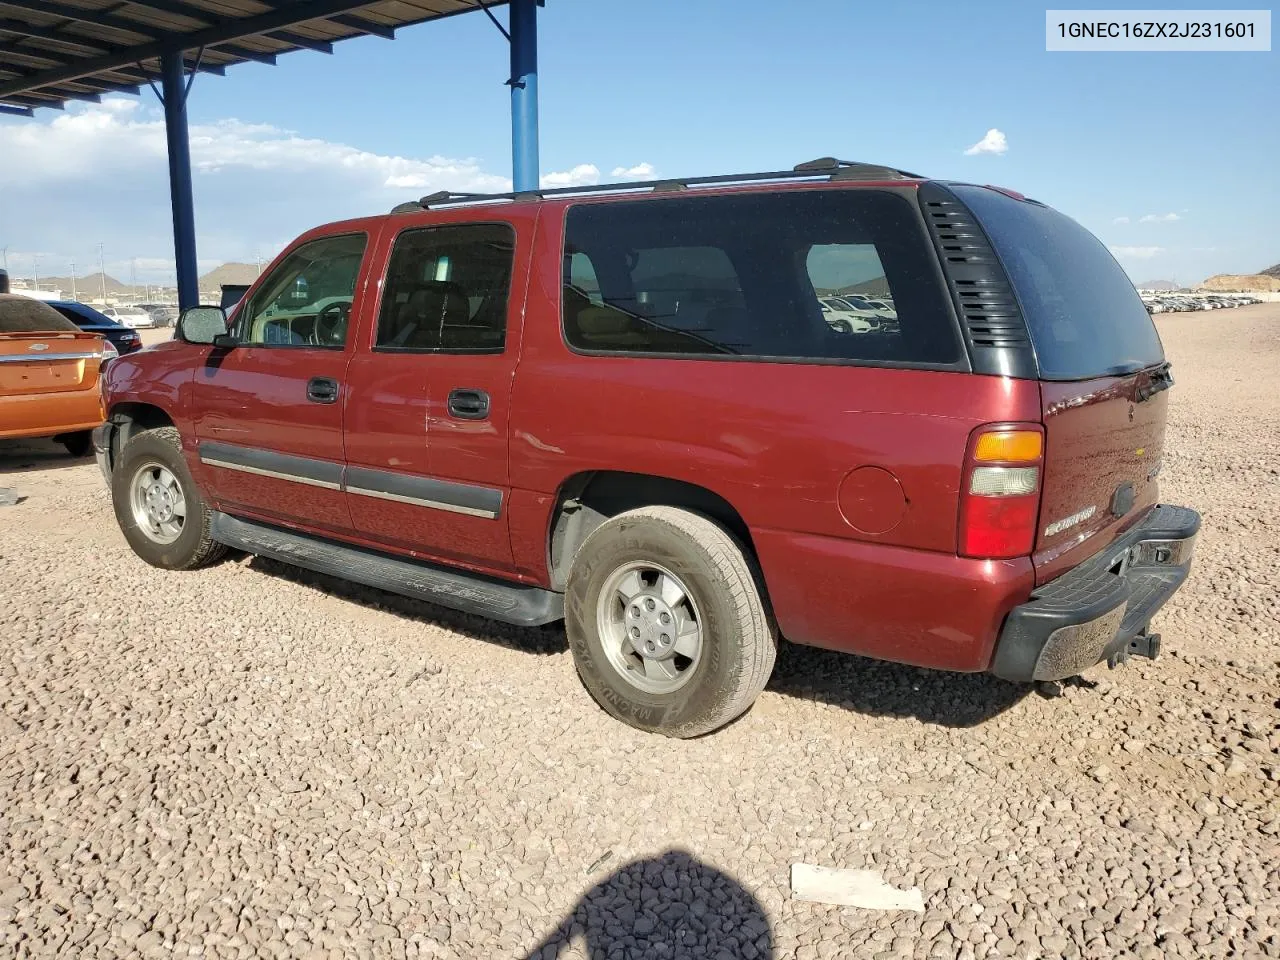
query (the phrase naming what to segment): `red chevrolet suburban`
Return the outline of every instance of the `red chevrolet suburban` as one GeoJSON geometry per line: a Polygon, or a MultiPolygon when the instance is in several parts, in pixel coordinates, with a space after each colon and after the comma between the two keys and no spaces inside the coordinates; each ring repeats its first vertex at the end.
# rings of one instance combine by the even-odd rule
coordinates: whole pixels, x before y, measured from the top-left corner
{"type": "Polygon", "coordinates": [[[218,306],[186,310],[173,340],[111,364],[103,390],[108,419],[94,439],[123,534],[143,560],[166,569],[195,569],[233,548],[520,625],[563,621],[582,682],[608,713],[640,728],[686,738],[718,728],[747,709],[769,679],[779,638],[906,663],[1028,681],[1063,679],[1098,664],[1159,652],[1149,620],[1188,576],[1199,515],[1157,500],[1170,374],[1156,329],[1131,283],[1100,241],[1066,216],[1009,190],[933,180],[882,166],[823,159],[786,171],[494,196],[434,194],[384,215],[324,225],[301,236],[274,261],[227,318],[218,306]]]}

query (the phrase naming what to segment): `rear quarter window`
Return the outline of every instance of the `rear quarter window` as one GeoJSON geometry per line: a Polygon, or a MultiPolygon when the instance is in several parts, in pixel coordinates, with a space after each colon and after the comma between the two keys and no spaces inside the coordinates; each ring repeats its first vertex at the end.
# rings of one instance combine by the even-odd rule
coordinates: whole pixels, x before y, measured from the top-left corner
{"type": "Polygon", "coordinates": [[[984,228],[1012,284],[1029,329],[1041,378],[1052,380],[1075,380],[1131,372],[1162,362],[1165,356],[1157,331],[1130,279],[1102,242],[1074,220],[1047,206],[1017,199],[986,187],[955,185],[950,189],[968,206],[984,228]]]}
{"type": "Polygon", "coordinates": [[[962,362],[961,345],[933,251],[913,202],[898,192],[871,189],[829,189],[577,204],[566,212],[562,307],[565,340],[576,351],[727,359],[736,358],[950,367],[962,362]],[[857,305],[840,297],[863,294],[878,301],[857,305]]]}

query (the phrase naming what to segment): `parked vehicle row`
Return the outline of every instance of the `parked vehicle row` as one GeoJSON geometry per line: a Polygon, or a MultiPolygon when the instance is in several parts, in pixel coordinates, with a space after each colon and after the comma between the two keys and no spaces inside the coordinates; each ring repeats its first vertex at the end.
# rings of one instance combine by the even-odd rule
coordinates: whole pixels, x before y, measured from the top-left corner
{"type": "Polygon", "coordinates": [[[169,327],[175,324],[179,313],[175,306],[158,304],[136,304],[137,308],[142,310],[151,316],[154,327],[169,327]]]}
{"type": "Polygon", "coordinates": [[[1182,312],[1230,308],[1261,303],[1261,299],[1245,294],[1207,294],[1203,293],[1189,294],[1143,293],[1142,299],[1149,313],[1182,312]]]}
{"type": "Polygon", "coordinates": [[[1008,190],[930,180],[884,167],[822,159],[785,172],[697,180],[478,198],[437,193],[383,215],[319,226],[292,242],[228,314],[217,305],[187,310],[171,340],[109,364],[95,447],[123,534],[140,558],[163,569],[194,570],[238,549],[516,624],[563,621],[583,684],[608,713],[643,730],[694,737],[742,714],[769,680],[779,639],[953,671],[987,671],[1014,681],[1050,681],[1160,650],[1149,621],[1188,576],[1199,515],[1158,501],[1170,371],[1156,329],[1128,278],[1098,240],[1066,216],[1008,190]],[[847,291],[882,282],[893,300],[847,291]]]}

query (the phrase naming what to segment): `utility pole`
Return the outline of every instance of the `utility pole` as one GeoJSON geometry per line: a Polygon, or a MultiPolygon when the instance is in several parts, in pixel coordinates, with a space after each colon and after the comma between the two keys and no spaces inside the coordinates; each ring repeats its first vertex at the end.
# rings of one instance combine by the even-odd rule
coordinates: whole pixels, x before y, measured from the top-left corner
{"type": "Polygon", "coordinates": [[[104,246],[101,241],[98,246],[99,261],[102,303],[105,307],[107,297],[106,296],[105,271],[103,250],[104,246]]]}
{"type": "Polygon", "coordinates": [[[136,303],[136,257],[132,257],[130,260],[131,269],[130,274],[130,297],[132,303],[136,303]]]}
{"type": "Polygon", "coordinates": [[[7,247],[6,245],[3,249],[3,267],[6,273],[8,272],[7,247]]]}
{"type": "Polygon", "coordinates": [[[33,290],[39,291],[39,254],[33,256],[33,290]]]}
{"type": "Polygon", "coordinates": [[[78,296],[76,280],[76,264],[73,259],[70,264],[71,270],[71,277],[73,297],[73,301],[78,300],[78,296]]]}

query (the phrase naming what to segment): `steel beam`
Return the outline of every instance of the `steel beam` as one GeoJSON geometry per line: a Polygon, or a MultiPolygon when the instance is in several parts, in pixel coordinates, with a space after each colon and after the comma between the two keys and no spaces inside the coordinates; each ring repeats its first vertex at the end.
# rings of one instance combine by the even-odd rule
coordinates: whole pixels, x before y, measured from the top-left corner
{"type": "MultiPolygon", "coordinates": [[[[117,48],[106,54],[39,74],[30,81],[11,81],[0,83],[0,99],[36,85],[41,86],[63,82],[144,60],[154,59],[176,46],[188,49],[226,44],[237,39],[265,34],[309,20],[324,19],[372,5],[377,0],[300,0],[296,3],[242,19],[186,33],[176,33],[154,41],[129,47],[117,48]]],[[[268,54],[250,54],[240,49],[233,51],[222,46],[221,51],[237,56],[254,59],[266,58],[268,54]]],[[[81,42],[71,37],[67,42],[77,43],[81,42]]]]}
{"type": "Polygon", "coordinates": [[[186,78],[181,52],[174,50],[161,54],[162,95],[165,118],[179,308],[184,309],[198,304],[198,274],[195,239],[194,209],[186,103],[186,78]]]}
{"type": "Polygon", "coordinates": [[[538,120],[536,0],[510,0],[509,7],[510,21],[511,107],[513,171],[513,184],[516,192],[539,190],[540,183],[539,167],[538,120]]]}

